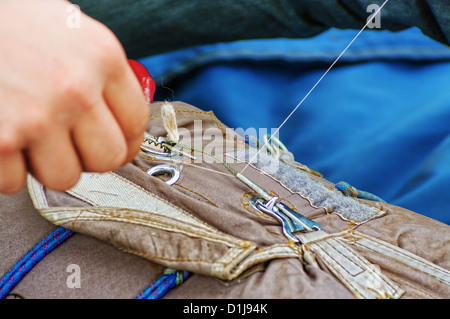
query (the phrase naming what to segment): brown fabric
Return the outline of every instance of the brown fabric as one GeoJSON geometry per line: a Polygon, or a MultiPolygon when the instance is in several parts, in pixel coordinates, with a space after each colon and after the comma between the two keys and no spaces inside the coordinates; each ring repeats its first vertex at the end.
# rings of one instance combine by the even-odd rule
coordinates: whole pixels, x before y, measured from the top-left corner
{"type": "MultiPolygon", "coordinates": [[[[78,233],[46,257],[23,279],[13,292],[28,298],[133,298],[163,272],[166,267],[192,271],[194,275],[182,285],[168,293],[167,298],[353,298],[352,293],[326,269],[304,263],[296,245],[283,236],[279,222],[272,217],[255,211],[248,202],[255,193],[226,170],[221,163],[209,159],[200,152],[193,152],[197,160],[183,158],[183,162],[171,163],[181,168],[181,178],[172,186],[167,185],[162,178],[149,176],[145,171],[150,167],[164,163],[141,154],[131,163],[116,171],[113,175],[125,178],[144,190],[157,201],[169,202],[175,213],[188,216],[189,223],[156,213],[94,207],[85,200],[78,199],[69,194],[43,190],[50,208],[35,210],[26,189],[14,196],[0,195],[0,272],[4,273],[37,242],[56,227],[42,216],[60,225],[74,230],[78,233]],[[66,269],[69,264],[78,264],[81,270],[81,288],[68,288],[66,282],[68,275],[66,269]]],[[[362,222],[351,221],[332,207],[319,206],[306,196],[287,187],[283,181],[263,173],[253,165],[246,168],[244,175],[280,198],[303,215],[318,222],[328,234],[341,234],[351,247],[380,268],[381,272],[404,290],[403,298],[450,298],[449,284],[377,251],[369,249],[366,244],[381,241],[401,248],[446,270],[450,269],[449,247],[450,243],[449,226],[395,206],[362,200],[349,199],[380,213],[362,222]]],[[[178,125],[182,132],[194,138],[193,145],[214,150],[218,155],[247,149],[241,138],[228,129],[212,114],[180,102],[174,102],[178,125]]],[[[154,136],[166,136],[159,113],[162,103],[153,103],[148,129],[154,136]]],[[[334,184],[308,172],[304,172],[310,179],[331,190],[334,184]]],[[[245,163],[233,161],[230,165],[238,171],[246,167],[245,163]]],[[[392,247],[386,244],[385,251],[389,252],[392,247]]]]}
{"type": "MultiPolygon", "coordinates": [[[[76,234],[48,255],[29,272],[12,292],[26,298],[133,298],[153,280],[163,273],[164,268],[137,256],[120,252],[108,244],[91,237],[80,234],[76,234]],[[66,283],[69,275],[66,268],[72,264],[80,265],[81,275],[81,289],[68,288],[66,283]]],[[[21,193],[14,195],[0,195],[0,271],[2,275],[29,250],[56,227],[40,216],[33,206],[25,188],[21,193]]]]}

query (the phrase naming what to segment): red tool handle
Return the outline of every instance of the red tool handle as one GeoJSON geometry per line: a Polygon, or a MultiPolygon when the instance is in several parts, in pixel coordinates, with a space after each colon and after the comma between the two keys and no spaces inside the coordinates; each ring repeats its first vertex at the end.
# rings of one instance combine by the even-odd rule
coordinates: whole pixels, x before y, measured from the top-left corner
{"type": "Polygon", "coordinates": [[[156,88],[155,82],[144,65],[143,65],[139,62],[138,61],[129,59],[128,62],[142,86],[145,97],[147,103],[152,103],[153,101],[154,96],[156,88]]]}

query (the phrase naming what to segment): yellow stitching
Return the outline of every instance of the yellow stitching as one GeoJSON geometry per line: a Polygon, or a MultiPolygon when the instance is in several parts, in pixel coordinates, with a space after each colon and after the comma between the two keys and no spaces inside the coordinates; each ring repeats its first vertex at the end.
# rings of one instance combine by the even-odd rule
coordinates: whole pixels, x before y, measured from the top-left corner
{"type": "MultiPolygon", "coordinates": [[[[385,249],[398,254],[403,257],[411,259],[427,268],[440,272],[444,271],[445,273],[449,271],[433,263],[428,261],[430,264],[422,262],[421,258],[415,254],[411,253],[413,256],[403,253],[403,249],[394,245],[387,243],[384,241],[368,235],[358,232],[356,232],[353,234],[355,237],[359,237],[359,239],[365,239],[377,245],[381,246],[385,249]],[[399,250],[393,249],[395,248],[390,247],[391,245],[395,247],[399,248],[399,250]]],[[[438,277],[432,274],[425,273],[419,269],[415,270],[433,277],[442,282],[448,285],[450,285],[448,281],[445,281],[438,277]]],[[[383,254],[359,242],[357,242],[357,245],[381,254],[383,254]]],[[[414,267],[406,265],[409,267],[414,267]]]]}
{"type": "MultiPolygon", "coordinates": [[[[407,282],[403,280],[398,277],[393,276],[386,274],[385,275],[393,281],[397,283],[399,286],[404,285],[416,290],[434,299],[438,299],[440,298],[436,296],[429,292],[424,290],[424,289],[413,284],[409,282],[407,282]]],[[[407,292],[406,290],[404,294],[408,294],[408,290],[407,292]]]]}
{"type": "Polygon", "coordinates": [[[149,254],[130,249],[131,248],[125,248],[117,246],[114,246],[118,249],[127,253],[131,253],[142,257],[165,260],[168,261],[177,261],[188,262],[186,261],[193,262],[199,262],[211,264],[211,265],[216,263],[215,261],[211,262],[203,259],[197,259],[177,258],[164,257],[162,256],[149,254]]]}
{"type": "Polygon", "coordinates": [[[256,192],[252,191],[248,192],[244,192],[241,197],[241,203],[245,209],[253,215],[264,218],[270,220],[275,220],[275,218],[269,215],[262,213],[263,212],[258,213],[253,209],[249,209],[250,203],[248,202],[244,202],[244,198],[248,198],[252,196],[250,195],[253,194],[256,196],[257,196],[256,192]]]}
{"type": "Polygon", "coordinates": [[[219,206],[210,200],[205,196],[185,186],[184,186],[178,182],[174,184],[185,189],[199,196],[207,201],[214,206],[218,208],[219,208],[219,206]]]}
{"type": "MultiPolygon", "coordinates": [[[[162,223],[154,221],[150,221],[134,216],[128,218],[123,216],[117,217],[106,215],[100,211],[85,210],[80,213],[86,212],[100,215],[102,217],[81,217],[81,213],[77,218],[77,221],[108,221],[119,222],[132,225],[138,225],[172,232],[181,233],[187,236],[196,236],[203,239],[223,244],[232,247],[241,247],[246,248],[253,243],[234,237],[235,243],[222,238],[223,236],[224,234],[217,231],[214,233],[221,238],[207,236],[207,229],[204,234],[195,231],[178,228],[162,223]]],[[[73,221],[72,217],[57,219],[53,222],[60,224],[73,221]]],[[[46,215],[57,214],[60,212],[45,212],[41,212],[46,215]]]]}
{"type": "MultiPolygon", "coordinates": [[[[292,190],[279,179],[269,174],[257,167],[250,163],[249,166],[271,178],[278,183],[292,194],[296,194],[305,199],[309,202],[311,207],[325,210],[325,215],[329,213],[333,213],[339,216],[343,219],[348,222],[353,222],[358,225],[363,224],[373,219],[383,216],[388,213],[388,209],[381,207],[376,208],[360,201],[357,199],[351,199],[356,200],[362,204],[367,206],[372,209],[377,210],[381,213],[369,219],[359,223],[347,218],[340,212],[334,211],[334,208],[329,208],[324,206],[319,206],[313,203],[312,199],[311,199],[304,195],[299,192],[296,192],[292,190]],[[331,212],[330,209],[333,209],[331,212]]],[[[312,219],[317,218],[322,215],[311,218],[312,219]]]]}
{"type": "Polygon", "coordinates": [[[276,232],[266,227],[265,230],[270,233],[274,234],[278,236],[284,237],[285,239],[285,236],[278,232],[276,232]]]}
{"type": "MultiPolygon", "coordinates": [[[[209,112],[203,111],[183,110],[175,110],[176,113],[182,113],[180,112],[187,113],[200,114],[209,116],[213,121],[215,121],[217,128],[222,131],[223,135],[224,135],[224,139],[235,142],[235,146],[236,144],[240,144],[245,147],[249,146],[244,142],[235,139],[231,139],[231,137],[229,137],[223,124],[214,114],[212,111],[207,111],[209,112]]],[[[150,118],[148,122],[149,122],[161,116],[161,114],[158,114],[150,118]]]]}
{"type": "Polygon", "coordinates": [[[168,201],[148,191],[142,187],[119,175],[114,173],[109,173],[117,177],[132,186],[137,188],[143,191],[149,195],[154,197],[159,200],[167,204],[173,208],[177,211],[189,217],[206,226],[210,229],[212,227],[203,221],[197,218],[193,215],[183,210],[179,207],[174,205],[168,201]]]}

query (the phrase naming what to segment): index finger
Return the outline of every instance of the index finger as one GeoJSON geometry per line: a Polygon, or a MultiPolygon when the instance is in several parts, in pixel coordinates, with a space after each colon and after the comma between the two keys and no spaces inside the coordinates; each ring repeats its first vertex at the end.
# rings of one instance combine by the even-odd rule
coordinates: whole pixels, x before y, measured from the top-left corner
{"type": "Polygon", "coordinates": [[[129,148],[128,153],[127,161],[131,160],[138,152],[149,117],[149,110],[143,88],[131,67],[127,65],[124,69],[121,77],[117,77],[111,81],[107,83],[104,93],[104,98],[114,117],[121,128],[129,148]]]}

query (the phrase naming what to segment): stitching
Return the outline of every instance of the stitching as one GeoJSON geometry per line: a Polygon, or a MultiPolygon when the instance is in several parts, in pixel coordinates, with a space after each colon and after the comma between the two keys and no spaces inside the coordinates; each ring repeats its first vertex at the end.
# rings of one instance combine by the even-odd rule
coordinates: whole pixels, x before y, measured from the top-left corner
{"type": "Polygon", "coordinates": [[[298,258],[298,253],[295,249],[294,251],[292,246],[284,244],[278,244],[265,248],[261,249],[253,254],[244,259],[241,263],[238,264],[234,271],[235,274],[234,277],[238,276],[239,274],[252,267],[263,262],[276,258],[298,258]],[[282,248],[282,251],[278,250],[278,248],[282,248]]]}
{"type": "MultiPolygon", "coordinates": [[[[439,298],[429,292],[409,282],[405,282],[405,281],[397,277],[393,277],[386,274],[391,280],[397,282],[400,286],[400,284],[406,286],[407,286],[424,294],[434,299],[438,299],[439,298]]],[[[406,294],[409,292],[405,291],[405,295],[406,294]]]]}
{"type": "MultiPolygon", "coordinates": [[[[339,262],[330,255],[326,249],[322,247],[319,243],[315,243],[314,245],[318,248],[326,255],[331,259],[335,261],[337,264],[342,266],[339,262]]],[[[368,266],[365,262],[364,258],[362,258],[348,247],[348,250],[351,254],[353,258],[358,259],[364,266],[368,266]]],[[[384,284],[388,286],[396,293],[398,293],[398,289],[397,288],[393,286],[381,276],[379,276],[379,278],[384,284]]],[[[351,282],[347,280],[345,280],[349,286],[350,286],[357,292],[361,294],[360,290],[358,288],[351,284],[351,282]]],[[[355,263],[359,267],[363,270],[363,272],[368,270],[364,268],[366,267],[362,267],[355,263]]],[[[336,249],[335,249],[333,245],[329,244],[333,249],[339,253],[340,252],[336,249]]],[[[337,241],[341,240],[337,238],[331,238],[337,241]]],[[[345,241],[344,243],[339,243],[344,245],[345,245],[345,241]]],[[[345,256],[344,257],[348,259],[348,258],[349,257],[345,256]]],[[[345,270],[347,269],[343,267],[341,267],[345,270]]]]}
{"type": "MultiPolygon", "coordinates": [[[[103,213],[99,211],[94,211],[86,209],[80,213],[86,212],[101,215],[100,217],[81,217],[81,215],[77,216],[77,221],[113,221],[133,225],[138,225],[153,228],[181,233],[188,236],[196,236],[200,238],[214,242],[221,243],[225,245],[230,247],[234,247],[247,248],[250,242],[241,240],[236,238],[236,242],[234,243],[225,239],[224,240],[219,232],[215,234],[222,237],[220,238],[204,235],[208,233],[205,229],[205,233],[200,233],[193,230],[188,230],[167,225],[167,224],[155,221],[147,221],[139,217],[134,217],[137,219],[131,220],[124,217],[117,217],[108,215],[103,213]]],[[[69,217],[65,218],[54,220],[55,223],[63,224],[64,223],[73,221],[73,217],[69,217]]],[[[56,214],[60,213],[57,211],[43,211],[44,215],[56,214]]],[[[170,219],[170,217],[165,217],[170,219]]],[[[158,216],[158,214],[154,214],[158,216]]]]}
{"type": "MultiPolygon", "coordinates": [[[[200,114],[209,116],[216,124],[219,129],[222,130],[223,133],[225,133],[225,130],[222,124],[214,114],[212,111],[204,111],[184,110],[175,110],[176,113],[185,113],[200,114]]],[[[149,122],[161,116],[161,114],[158,114],[150,118],[148,122],[149,122]]]]}
{"type": "Polygon", "coordinates": [[[274,231],[268,228],[265,228],[266,231],[272,234],[279,236],[283,238],[286,238],[284,235],[279,232],[274,231]]]}
{"type": "Polygon", "coordinates": [[[216,262],[212,262],[202,259],[194,259],[196,258],[191,259],[185,258],[165,257],[142,252],[129,248],[122,247],[118,246],[114,246],[118,249],[122,251],[127,253],[131,253],[137,255],[141,257],[144,257],[148,259],[158,259],[167,261],[178,262],[193,262],[204,263],[213,265],[216,262]]]}
{"type": "Polygon", "coordinates": [[[227,156],[231,156],[235,159],[239,161],[242,161],[242,163],[246,163],[251,167],[261,173],[267,176],[276,182],[282,187],[286,190],[290,192],[292,194],[296,194],[303,198],[307,200],[312,208],[316,208],[325,210],[325,216],[327,213],[331,213],[327,207],[315,205],[311,199],[305,196],[299,192],[294,191],[291,189],[280,180],[274,176],[271,175],[267,173],[253,164],[252,163],[248,163],[239,159],[235,157],[230,154],[226,154],[227,156]]]}
{"type": "MultiPolygon", "coordinates": [[[[311,207],[324,210],[324,216],[330,213],[333,213],[339,216],[343,219],[349,222],[359,225],[367,222],[375,218],[380,217],[384,215],[388,212],[383,206],[377,208],[369,206],[364,203],[358,202],[367,206],[372,209],[379,211],[379,214],[367,220],[360,222],[355,221],[349,218],[344,216],[340,211],[334,211],[334,207],[329,208],[324,206],[320,206],[315,204],[312,199],[306,196],[299,192],[293,190],[286,185],[282,181],[268,173],[251,163],[246,162],[241,160],[244,163],[246,163],[251,167],[256,170],[267,176],[276,182],[281,186],[292,194],[296,194],[308,201],[311,207]]],[[[230,154],[225,155],[230,156],[238,160],[240,160],[230,154]]],[[[354,198],[348,197],[349,199],[354,200],[354,198]]],[[[312,219],[320,217],[316,216],[312,219]]],[[[329,188],[324,185],[326,188],[331,189],[329,188]]]]}
{"type": "MultiPolygon", "coordinates": [[[[183,185],[179,182],[177,182],[173,184],[176,185],[186,190],[191,192],[196,195],[202,198],[208,202],[212,205],[218,208],[220,207],[212,201],[210,200],[205,196],[200,193],[193,190],[183,185]]],[[[156,177],[163,181],[166,181],[160,176],[154,176],[156,177]]],[[[139,168],[143,171],[145,171],[145,169],[141,168],[139,168]]]]}
{"type": "Polygon", "coordinates": [[[261,213],[263,212],[257,213],[255,209],[250,209],[249,206],[251,206],[249,202],[244,202],[244,198],[250,198],[252,193],[253,194],[256,196],[257,196],[256,192],[252,191],[248,191],[250,192],[244,192],[241,197],[240,201],[244,208],[250,213],[255,216],[263,218],[267,220],[276,220],[275,218],[267,214],[261,213]]]}
{"type": "Polygon", "coordinates": [[[117,177],[128,184],[133,187],[136,187],[147,194],[161,201],[170,206],[179,212],[209,227],[211,227],[203,221],[188,213],[182,209],[177,206],[174,205],[170,202],[150,192],[144,188],[119,175],[115,173],[111,172],[110,174],[117,177]]]}
{"type": "MultiPolygon", "coordinates": [[[[432,270],[441,271],[442,273],[442,268],[441,268],[430,262],[430,264],[425,263],[421,260],[414,254],[411,256],[407,254],[403,253],[403,251],[402,250],[398,251],[386,245],[381,241],[379,242],[365,236],[360,236],[367,240],[371,241],[382,246],[389,251],[397,253],[407,258],[413,259],[415,261],[422,265],[434,269],[432,270]]],[[[371,249],[370,247],[365,246],[359,241],[357,241],[356,244],[366,248],[371,249]]],[[[444,269],[443,268],[444,272],[448,272],[444,269]]]]}
{"type": "Polygon", "coordinates": [[[207,201],[214,206],[218,208],[220,207],[212,201],[210,200],[205,196],[183,185],[178,182],[177,182],[174,184],[193,193],[199,196],[207,201]]]}
{"type": "MultiPolygon", "coordinates": [[[[170,231],[183,234],[187,236],[196,236],[200,238],[214,242],[223,244],[230,247],[235,247],[246,248],[246,245],[241,245],[241,246],[228,242],[224,240],[219,240],[212,237],[208,237],[203,234],[197,233],[193,231],[187,231],[183,229],[172,227],[168,227],[166,224],[154,222],[150,223],[146,223],[137,221],[132,221],[126,220],[119,218],[97,217],[83,217],[78,219],[78,221],[110,221],[123,223],[133,225],[138,225],[163,230],[170,231]]],[[[55,220],[55,223],[61,224],[74,220],[71,218],[67,218],[63,219],[55,220]]]]}
{"type": "MultiPolygon", "coordinates": [[[[430,262],[429,264],[424,262],[414,254],[409,255],[403,252],[403,248],[402,250],[399,246],[399,251],[387,245],[382,241],[375,240],[364,234],[359,233],[354,236],[358,236],[383,247],[387,250],[391,252],[395,253],[405,258],[413,260],[426,268],[429,268],[435,271],[440,272],[447,273],[448,271],[430,262]]],[[[435,278],[441,282],[447,284],[445,285],[450,285],[450,283],[444,279],[432,274],[427,273],[419,269],[415,268],[418,271],[424,274],[431,276],[435,278]]],[[[364,248],[375,252],[380,253],[370,247],[366,246],[360,241],[357,240],[355,244],[364,248]]],[[[406,264],[406,266],[412,267],[410,266],[406,264]]],[[[401,261],[401,259],[400,262],[405,263],[401,261]]]]}
{"type": "MultiPolygon", "coordinates": [[[[199,223],[204,225],[211,229],[211,231],[213,231],[218,232],[215,230],[209,225],[202,220],[198,219],[194,215],[190,214],[179,207],[174,205],[170,202],[150,192],[144,188],[117,174],[113,172],[110,172],[106,174],[108,174],[115,178],[116,178],[126,183],[132,187],[136,188],[141,191],[142,191],[151,197],[152,197],[163,202],[168,205],[174,209],[178,212],[194,220],[199,223]]],[[[70,192],[69,193],[76,197],[78,197],[82,199],[93,206],[98,206],[93,202],[81,195],[77,193],[68,191],[70,192]]]]}
{"type": "MultiPolygon", "coordinates": [[[[224,139],[235,142],[235,145],[239,144],[245,148],[248,146],[245,142],[239,140],[233,139],[229,136],[228,135],[226,130],[223,124],[215,115],[212,111],[204,111],[184,110],[175,110],[176,113],[188,113],[206,115],[210,117],[215,123],[218,129],[221,130],[223,135],[224,139]]],[[[161,114],[157,114],[149,119],[148,123],[149,122],[161,116],[161,114]]]]}
{"type": "MultiPolygon", "coordinates": [[[[345,280],[345,281],[348,286],[352,287],[353,290],[360,294],[362,293],[353,285],[351,283],[349,280],[345,280]]],[[[320,245],[316,244],[315,246],[321,251],[331,259],[334,260],[327,252],[327,251],[323,249],[320,245]]],[[[344,277],[340,280],[342,280],[346,277],[344,277]]],[[[344,266],[343,268],[345,270],[346,270],[344,266]]],[[[328,264],[327,267],[330,267],[328,264]]],[[[334,266],[333,268],[335,268],[334,266]]],[[[337,261],[336,262],[337,264],[337,261]]]]}

